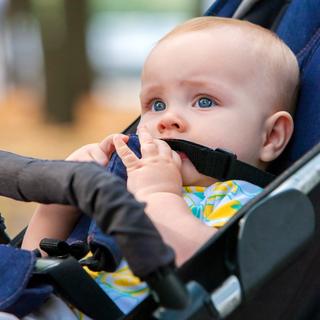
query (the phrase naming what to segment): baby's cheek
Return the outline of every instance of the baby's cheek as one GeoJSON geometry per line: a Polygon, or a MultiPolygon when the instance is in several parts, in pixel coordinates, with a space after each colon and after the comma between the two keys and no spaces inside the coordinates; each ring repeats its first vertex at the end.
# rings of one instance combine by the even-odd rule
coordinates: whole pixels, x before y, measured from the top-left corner
{"type": "Polygon", "coordinates": [[[159,132],[157,130],[157,124],[155,120],[155,119],[152,118],[146,115],[145,115],[143,116],[142,116],[140,121],[138,125],[138,128],[143,126],[147,128],[148,132],[150,133],[152,137],[156,138],[159,136],[159,132]]]}

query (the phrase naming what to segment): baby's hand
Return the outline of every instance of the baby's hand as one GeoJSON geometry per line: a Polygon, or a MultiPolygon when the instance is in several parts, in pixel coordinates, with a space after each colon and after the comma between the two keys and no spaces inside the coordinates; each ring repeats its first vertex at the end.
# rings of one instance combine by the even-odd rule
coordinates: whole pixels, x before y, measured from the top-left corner
{"type": "Polygon", "coordinates": [[[113,139],[114,145],[117,152],[127,169],[128,178],[127,185],[128,189],[140,200],[145,200],[148,195],[160,192],[172,193],[174,194],[181,195],[182,191],[182,179],[180,171],[181,165],[181,160],[178,154],[170,148],[170,147],[166,142],[152,137],[145,127],[138,130],[142,156],[140,160],[131,150],[120,135],[115,135],[113,139]]]}
{"type": "Polygon", "coordinates": [[[108,136],[103,140],[99,143],[94,143],[83,146],[75,151],[66,158],[67,161],[72,161],[95,162],[105,167],[108,163],[111,155],[115,150],[113,142],[113,137],[116,135],[120,136],[123,141],[127,142],[130,137],[120,134],[113,134],[108,136]]]}

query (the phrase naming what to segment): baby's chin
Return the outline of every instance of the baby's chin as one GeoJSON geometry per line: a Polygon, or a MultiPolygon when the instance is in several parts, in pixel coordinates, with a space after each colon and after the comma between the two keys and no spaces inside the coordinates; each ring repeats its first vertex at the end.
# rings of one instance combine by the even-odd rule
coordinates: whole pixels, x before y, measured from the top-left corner
{"type": "Polygon", "coordinates": [[[217,182],[217,180],[211,177],[199,173],[195,167],[189,159],[187,159],[182,162],[181,172],[183,184],[185,186],[200,186],[207,187],[211,185],[216,182],[217,182]]]}

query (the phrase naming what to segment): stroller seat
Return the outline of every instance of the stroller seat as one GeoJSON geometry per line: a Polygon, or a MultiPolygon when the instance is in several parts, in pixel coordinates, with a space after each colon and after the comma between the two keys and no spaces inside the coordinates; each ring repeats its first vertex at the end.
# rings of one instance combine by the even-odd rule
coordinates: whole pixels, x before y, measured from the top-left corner
{"type": "MultiPolygon", "coordinates": [[[[320,159],[320,114],[319,110],[320,100],[319,82],[320,72],[320,0],[266,1],[252,1],[251,5],[244,7],[243,3],[250,1],[232,0],[217,0],[207,11],[206,15],[235,16],[241,19],[247,19],[273,29],[291,48],[297,56],[301,72],[301,86],[295,118],[295,132],[291,142],[283,155],[274,165],[274,172],[283,172],[280,176],[224,226],[220,231],[177,271],[179,277],[186,285],[189,301],[185,303],[185,291],[170,273],[171,285],[162,285],[160,289],[167,300],[161,306],[151,295],[128,315],[119,315],[123,319],[225,319],[315,319],[320,316],[318,299],[320,295],[317,273],[320,262],[318,243],[320,239],[319,221],[320,199],[320,179],[318,175],[320,159]],[[183,306],[182,310],[174,310],[173,306],[183,306]],[[277,215],[278,219],[271,219],[272,215],[277,215]]],[[[135,123],[126,132],[135,132],[135,123]]],[[[104,309],[96,318],[103,318],[104,309]]],[[[170,260],[166,255],[166,263],[170,260]]]]}

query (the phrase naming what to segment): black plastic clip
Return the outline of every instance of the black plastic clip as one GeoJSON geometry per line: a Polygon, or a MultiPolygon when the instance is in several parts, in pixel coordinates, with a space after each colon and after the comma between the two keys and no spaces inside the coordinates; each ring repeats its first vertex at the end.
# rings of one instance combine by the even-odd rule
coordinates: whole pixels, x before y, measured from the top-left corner
{"type": "Polygon", "coordinates": [[[86,243],[81,241],[73,243],[69,245],[67,242],[61,240],[55,239],[45,238],[40,241],[40,245],[41,250],[45,251],[49,256],[56,257],[64,257],[62,256],[70,255],[77,259],[79,259],[83,257],[89,252],[89,248],[87,244],[86,243]]]}

